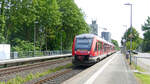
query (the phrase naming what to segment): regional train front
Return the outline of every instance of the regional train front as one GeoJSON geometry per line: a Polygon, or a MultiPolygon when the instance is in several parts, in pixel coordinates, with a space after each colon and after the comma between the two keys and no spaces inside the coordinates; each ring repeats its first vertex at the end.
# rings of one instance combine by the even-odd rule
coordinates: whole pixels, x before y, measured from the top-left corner
{"type": "Polygon", "coordinates": [[[74,38],[74,41],[72,47],[72,54],[73,58],[72,62],[73,64],[78,66],[79,65],[91,65],[95,63],[95,59],[93,59],[93,57],[91,55],[91,49],[93,41],[93,36],[89,34],[81,34],[83,35],[79,35],[74,38]]]}

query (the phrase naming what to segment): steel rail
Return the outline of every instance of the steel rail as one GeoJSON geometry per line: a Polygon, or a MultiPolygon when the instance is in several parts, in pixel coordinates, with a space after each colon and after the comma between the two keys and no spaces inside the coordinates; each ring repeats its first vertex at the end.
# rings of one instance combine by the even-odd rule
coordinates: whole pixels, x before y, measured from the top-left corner
{"type": "Polygon", "coordinates": [[[46,78],[39,81],[33,84],[41,84],[46,82],[47,81],[52,80],[58,77],[63,75],[72,71],[72,69],[68,69],[64,71],[59,73],[46,78]]]}
{"type": "Polygon", "coordinates": [[[32,69],[40,67],[48,66],[54,64],[60,63],[71,60],[71,58],[67,59],[63,60],[65,59],[61,60],[51,61],[38,63],[34,64],[21,66],[13,67],[12,68],[10,67],[11,68],[0,69],[0,77],[5,76],[5,75],[14,73],[23,71],[32,69]]]}

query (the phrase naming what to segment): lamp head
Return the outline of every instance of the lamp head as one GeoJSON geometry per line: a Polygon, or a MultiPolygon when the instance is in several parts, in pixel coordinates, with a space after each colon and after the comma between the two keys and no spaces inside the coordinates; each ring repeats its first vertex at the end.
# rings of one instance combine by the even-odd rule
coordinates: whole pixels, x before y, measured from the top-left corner
{"type": "Polygon", "coordinates": [[[129,3],[128,3],[123,4],[126,5],[133,5],[129,3]]]}

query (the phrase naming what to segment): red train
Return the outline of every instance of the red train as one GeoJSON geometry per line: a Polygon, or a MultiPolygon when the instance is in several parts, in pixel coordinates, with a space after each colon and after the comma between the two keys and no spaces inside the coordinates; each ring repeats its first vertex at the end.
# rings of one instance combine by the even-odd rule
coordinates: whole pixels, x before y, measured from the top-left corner
{"type": "Polygon", "coordinates": [[[98,62],[105,57],[115,52],[115,49],[113,44],[95,35],[91,34],[83,34],[76,36],[74,39],[72,47],[72,54],[73,58],[72,62],[73,64],[78,66],[79,65],[92,65],[96,63],[97,62],[98,62]]]}

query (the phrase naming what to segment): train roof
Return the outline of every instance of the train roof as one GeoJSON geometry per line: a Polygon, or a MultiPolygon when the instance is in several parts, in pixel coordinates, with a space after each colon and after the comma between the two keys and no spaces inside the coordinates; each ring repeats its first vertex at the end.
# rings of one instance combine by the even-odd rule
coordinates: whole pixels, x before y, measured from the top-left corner
{"type": "Polygon", "coordinates": [[[96,36],[97,35],[89,34],[79,34],[81,35],[77,35],[76,38],[84,38],[82,37],[88,38],[92,38],[96,36]]]}
{"type": "Polygon", "coordinates": [[[107,44],[114,46],[113,44],[101,38],[100,37],[93,34],[79,34],[81,35],[77,35],[76,38],[84,38],[82,37],[87,38],[94,38],[95,37],[99,40],[107,44]]]}

